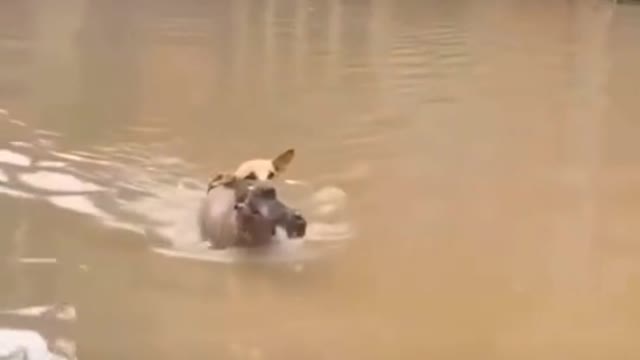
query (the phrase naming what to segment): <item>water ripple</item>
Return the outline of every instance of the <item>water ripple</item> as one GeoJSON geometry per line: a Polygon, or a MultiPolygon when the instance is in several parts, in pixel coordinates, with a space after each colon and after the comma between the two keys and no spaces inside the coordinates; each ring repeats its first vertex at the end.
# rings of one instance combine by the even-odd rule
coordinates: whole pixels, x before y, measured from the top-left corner
{"type": "MultiPolygon", "coordinates": [[[[157,253],[171,256],[220,262],[253,261],[240,251],[218,251],[208,250],[205,243],[200,241],[195,219],[200,202],[204,196],[205,182],[189,174],[194,166],[184,159],[136,144],[128,143],[88,150],[63,150],[50,143],[46,149],[37,139],[31,146],[15,146],[10,143],[0,151],[0,194],[20,198],[29,198],[47,202],[59,208],[90,216],[105,226],[125,229],[145,236],[150,242],[163,244],[157,253]],[[31,154],[37,154],[37,161],[31,154]]],[[[308,235],[302,242],[285,241],[274,247],[271,252],[262,253],[258,258],[267,261],[300,261],[322,254],[321,248],[307,244],[338,243],[349,238],[353,231],[349,225],[338,215],[346,205],[346,194],[337,187],[314,188],[308,184],[301,186],[302,182],[282,185],[286,187],[303,189],[299,192],[283,191],[286,201],[310,215],[308,235]]]]}
{"type": "Polygon", "coordinates": [[[29,166],[31,163],[31,159],[24,155],[17,152],[5,149],[0,149],[0,163],[10,164],[13,165],[25,167],[29,166]]]}
{"type": "Polygon", "coordinates": [[[387,61],[391,78],[387,80],[387,85],[400,96],[399,101],[404,104],[416,104],[430,102],[442,102],[438,99],[452,100],[456,97],[446,92],[451,87],[446,85],[453,80],[458,72],[469,62],[470,54],[466,46],[466,34],[460,29],[454,26],[446,25],[420,31],[413,29],[408,29],[403,32],[399,32],[392,41],[387,61]]]}
{"type": "Polygon", "coordinates": [[[7,196],[18,198],[34,198],[34,195],[21,191],[13,189],[10,188],[2,185],[0,185],[0,194],[9,195],[7,196]]]}
{"type": "Polygon", "coordinates": [[[61,192],[93,192],[106,190],[103,187],[89,182],[83,181],[73,175],[50,171],[35,171],[37,172],[23,173],[18,176],[21,181],[37,189],[61,192]]]}

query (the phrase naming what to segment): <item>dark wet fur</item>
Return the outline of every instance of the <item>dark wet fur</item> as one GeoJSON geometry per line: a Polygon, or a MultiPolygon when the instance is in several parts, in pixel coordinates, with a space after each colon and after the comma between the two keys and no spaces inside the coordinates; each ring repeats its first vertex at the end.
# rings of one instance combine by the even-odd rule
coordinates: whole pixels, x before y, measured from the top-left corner
{"type": "Polygon", "coordinates": [[[206,197],[203,202],[198,215],[198,223],[200,230],[201,240],[209,242],[214,249],[222,249],[230,247],[256,247],[265,246],[270,243],[278,225],[284,228],[290,237],[303,237],[306,230],[306,222],[303,217],[278,199],[276,189],[267,183],[234,178],[233,176],[223,176],[209,184],[206,197]]]}

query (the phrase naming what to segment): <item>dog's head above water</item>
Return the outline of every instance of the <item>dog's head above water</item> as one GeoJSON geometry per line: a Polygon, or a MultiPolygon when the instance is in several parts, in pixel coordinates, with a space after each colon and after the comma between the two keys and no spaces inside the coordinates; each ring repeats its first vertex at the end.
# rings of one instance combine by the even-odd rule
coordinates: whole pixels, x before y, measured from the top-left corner
{"type": "Polygon", "coordinates": [[[278,228],[284,230],[289,238],[299,238],[305,235],[307,223],[302,215],[279,200],[276,189],[267,182],[243,179],[228,174],[223,182],[209,190],[200,213],[200,228],[202,239],[209,241],[212,247],[218,249],[229,247],[253,247],[266,245],[273,240],[278,228]]]}
{"type": "Polygon", "coordinates": [[[304,236],[306,231],[306,221],[298,211],[289,207],[278,199],[276,189],[269,185],[262,183],[253,183],[237,194],[237,200],[234,206],[238,226],[243,233],[243,240],[240,245],[245,245],[250,246],[254,244],[258,245],[269,241],[271,237],[275,236],[277,227],[283,229],[286,233],[288,238],[299,238],[304,236]]]}

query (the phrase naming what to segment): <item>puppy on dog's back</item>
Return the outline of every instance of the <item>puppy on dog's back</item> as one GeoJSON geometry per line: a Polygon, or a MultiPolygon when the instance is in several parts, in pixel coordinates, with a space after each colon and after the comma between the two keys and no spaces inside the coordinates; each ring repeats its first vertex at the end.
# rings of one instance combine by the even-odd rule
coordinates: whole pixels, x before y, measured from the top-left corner
{"type": "Polygon", "coordinates": [[[285,172],[295,155],[295,150],[291,148],[283,152],[272,159],[264,159],[260,158],[248,160],[242,163],[232,173],[219,173],[209,179],[207,191],[219,185],[226,183],[235,179],[264,181],[273,179],[285,172]]]}
{"type": "Polygon", "coordinates": [[[275,233],[276,227],[281,227],[287,232],[287,236],[296,237],[303,237],[306,230],[306,220],[295,210],[282,203],[277,197],[277,193],[271,185],[265,184],[257,185],[262,182],[270,180],[283,173],[293,158],[295,153],[293,149],[289,149],[272,159],[254,159],[243,162],[234,172],[219,173],[209,180],[206,196],[199,211],[198,218],[201,239],[210,242],[211,248],[222,249],[233,246],[248,247],[264,245],[270,242],[275,233]]]}

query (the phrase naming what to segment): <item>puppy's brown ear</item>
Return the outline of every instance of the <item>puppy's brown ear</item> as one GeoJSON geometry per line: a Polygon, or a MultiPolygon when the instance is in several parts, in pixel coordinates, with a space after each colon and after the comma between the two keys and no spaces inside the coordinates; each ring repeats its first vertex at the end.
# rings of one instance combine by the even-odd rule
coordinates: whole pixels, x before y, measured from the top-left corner
{"type": "Polygon", "coordinates": [[[221,185],[228,186],[233,185],[237,179],[233,174],[225,173],[220,173],[216,175],[210,178],[210,179],[207,186],[207,193],[211,191],[213,188],[221,185]]]}
{"type": "Polygon", "coordinates": [[[211,177],[208,182],[207,187],[207,193],[209,192],[215,187],[221,184],[222,180],[224,175],[220,173],[211,177]]]}
{"type": "Polygon", "coordinates": [[[293,159],[295,155],[295,150],[293,149],[288,149],[273,159],[272,162],[274,169],[278,172],[284,172],[293,159]]]}

